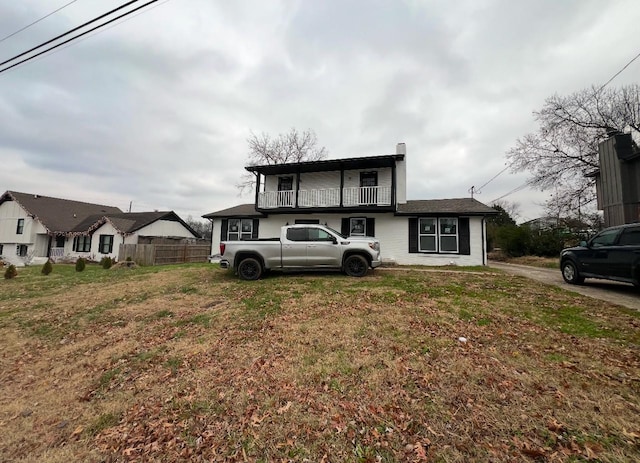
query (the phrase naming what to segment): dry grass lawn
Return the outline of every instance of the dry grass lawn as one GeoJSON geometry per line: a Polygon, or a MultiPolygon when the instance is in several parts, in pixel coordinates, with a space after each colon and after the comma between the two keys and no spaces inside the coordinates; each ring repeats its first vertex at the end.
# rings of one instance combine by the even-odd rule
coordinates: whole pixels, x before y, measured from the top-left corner
{"type": "Polygon", "coordinates": [[[40,275],[39,268],[22,269],[15,280],[0,280],[0,462],[250,461],[368,462],[567,461],[639,462],[640,456],[640,314],[515,276],[486,271],[420,272],[409,269],[373,273],[359,280],[336,274],[272,275],[258,282],[243,282],[213,265],[200,265],[104,270],[94,265],[77,274],[71,266],[56,265],[51,276],[40,275]]]}

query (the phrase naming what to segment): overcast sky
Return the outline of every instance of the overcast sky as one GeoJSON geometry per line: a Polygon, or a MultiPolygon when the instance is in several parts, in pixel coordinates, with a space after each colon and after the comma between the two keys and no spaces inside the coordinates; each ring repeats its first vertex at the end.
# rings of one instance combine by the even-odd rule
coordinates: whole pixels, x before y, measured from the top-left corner
{"type": "MultiPolygon", "coordinates": [[[[250,132],[276,135],[293,128],[314,130],[331,158],[393,154],[397,142],[407,143],[408,199],[460,198],[469,196],[468,188],[484,184],[506,166],[505,154],[518,138],[537,128],[531,114],[553,93],[566,94],[606,82],[640,51],[637,35],[640,4],[637,0],[453,1],[316,1],[248,1],[167,0],[131,19],[61,50],[0,74],[0,190],[12,190],[107,204],[134,211],[170,209],[186,219],[254,200],[251,194],[240,197],[235,186],[243,172],[250,132]]],[[[0,44],[0,62],[125,2],[121,0],[80,0],[0,44]]],[[[70,1],[66,0],[0,1],[0,39],[70,1]]],[[[520,204],[520,222],[541,215],[546,194],[526,189],[503,199],[520,204]]],[[[525,183],[527,176],[503,173],[475,197],[486,204],[525,183]]],[[[610,86],[639,82],[640,59],[615,79],[610,86]]]]}

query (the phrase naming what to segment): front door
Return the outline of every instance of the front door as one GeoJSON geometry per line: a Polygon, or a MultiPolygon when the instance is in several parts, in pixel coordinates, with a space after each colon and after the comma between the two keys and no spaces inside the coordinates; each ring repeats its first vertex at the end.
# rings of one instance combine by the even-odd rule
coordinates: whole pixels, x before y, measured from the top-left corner
{"type": "Polygon", "coordinates": [[[278,194],[277,203],[278,207],[291,207],[293,204],[293,177],[290,176],[286,177],[278,177],[278,194]]]}
{"type": "Polygon", "coordinates": [[[360,172],[360,205],[373,205],[377,204],[377,195],[378,177],[378,173],[374,171],[375,172],[360,172]]]}

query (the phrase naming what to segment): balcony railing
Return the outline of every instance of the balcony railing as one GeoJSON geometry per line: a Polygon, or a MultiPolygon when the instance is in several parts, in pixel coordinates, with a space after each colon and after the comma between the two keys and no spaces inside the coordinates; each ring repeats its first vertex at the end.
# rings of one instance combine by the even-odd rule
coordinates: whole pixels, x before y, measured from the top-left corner
{"type": "Polygon", "coordinates": [[[57,257],[63,257],[64,255],[64,247],[52,247],[50,250],[50,257],[54,258],[57,257]]]}
{"type": "MultiPolygon", "coordinates": [[[[391,206],[391,188],[387,186],[373,186],[371,187],[351,187],[342,189],[342,201],[343,207],[373,206],[391,206]]],[[[298,193],[298,208],[305,208],[340,207],[340,188],[329,188],[327,189],[300,190],[298,193]]],[[[296,205],[294,189],[285,191],[269,191],[260,193],[258,199],[258,208],[263,209],[286,208],[292,208],[296,205]]]]}

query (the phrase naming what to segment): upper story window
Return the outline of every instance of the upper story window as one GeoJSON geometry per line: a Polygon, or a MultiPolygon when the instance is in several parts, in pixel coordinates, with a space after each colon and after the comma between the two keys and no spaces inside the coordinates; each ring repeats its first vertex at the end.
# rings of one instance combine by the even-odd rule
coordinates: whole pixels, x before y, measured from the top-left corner
{"type": "Polygon", "coordinates": [[[418,234],[419,242],[418,250],[421,252],[431,252],[454,253],[458,252],[458,218],[420,218],[418,222],[419,228],[418,234]]]}
{"type": "Polygon", "coordinates": [[[20,218],[17,222],[16,234],[23,234],[24,228],[24,218],[20,218]]]}
{"type": "Polygon", "coordinates": [[[278,177],[278,191],[289,191],[293,190],[293,178],[292,176],[288,176],[286,177],[278,177]]]}

